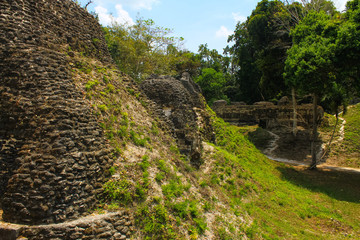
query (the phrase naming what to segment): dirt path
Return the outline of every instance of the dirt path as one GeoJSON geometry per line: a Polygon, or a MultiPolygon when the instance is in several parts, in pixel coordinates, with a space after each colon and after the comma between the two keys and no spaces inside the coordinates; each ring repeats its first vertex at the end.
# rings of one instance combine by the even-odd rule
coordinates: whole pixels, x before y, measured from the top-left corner
{"type": "MultiPolygon", "coordinates": [[[[328,165],[324,163],[325,164],[321,164],[317,165],[317,168],[322,169],[327,169],[336,171],[347,172],[359,173],[360,175],[360,169],[356,168],[343,167],[328,165]]],[[[281,158],[272,157],[265,154],[268,158],[275,161],[284,163],[297,166],[310,166],[309,164],[302,162],[294,160],[285,159],[281,158]]]]}
{"type": "Polygon", "coordinates": [[[340,136],[336,142],[339,142],[344,140],[345,134],[345,128],[346,120],[344,118],[340,117],[338,118],[342,121],[339,132],[340,134],[340,136]]]}
{"type": "MultiPolygon", "coordinates": [[[[323,157],[324,151],[328,151],[327,149],[335,144],[344,140],[345,134],[345,128],[346,120],[344,118],[340,117],[338,117],[341,122],[339,131],[339,135],[338,139],[332,141],[329,147],[329,142],[324,142],[320,147],[317,154],[317,159],[319,159],[323,157]]],[[[338,114],[340,115],[342,112],[338,114]]]]}
{"type": "Polygon", "coordinates": [[[277,142],[280,138],[280,136],[270,131],[266,131],[272,136],[273,136],[273,139],[271,140],[270,141],[267,148],[263,151],[266,156],[272,156],[274,151],[278,148],[278,146],[277,142]]]}

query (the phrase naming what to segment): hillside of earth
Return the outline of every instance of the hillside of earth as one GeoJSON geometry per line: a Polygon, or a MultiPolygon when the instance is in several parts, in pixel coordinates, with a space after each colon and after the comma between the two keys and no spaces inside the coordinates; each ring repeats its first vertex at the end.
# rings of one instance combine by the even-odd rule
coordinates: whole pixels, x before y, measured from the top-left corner
{"type": "MultiPolygon", "coordinates": [[[[206,92],[193,81],[191,71],[201,65],[191,53],[176,53],[174,61],[185,60],[173,65],[160,64],[166,57],[155,54],[144,57],[140,53],[131,65],[123,60],[132,52],[132,48],[122,44],[121,33],[101,27],[95,17],[72,1],[57,1],[7,0],[0,3],[0,30],[0,112],[0,239],[217,239],[360,239],[360,185],[360,174],[292,166],[272,161],[263,154],[243,134],[243,128],[226,123],[212,111],[202,94],[206,92]],[[151,64],[169,67],[151,73],[151,64]],[[171,71],[171,76],[159,75],[171,71]],[[130,75],[124,71],[134,71],[130,75]],[[143,66],[147,71],[140,71],[143,66]]],[[[354,127],[358,118],[349,113],[347,120],[354,127]]],[[[356,145],[356,136],[349,135],[356,145]]]]}

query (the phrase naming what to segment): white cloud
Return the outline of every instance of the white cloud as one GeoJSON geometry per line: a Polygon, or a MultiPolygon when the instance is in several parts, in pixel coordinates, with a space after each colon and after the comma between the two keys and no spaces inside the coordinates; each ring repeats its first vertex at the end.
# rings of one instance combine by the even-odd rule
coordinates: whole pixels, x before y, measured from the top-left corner
{"type": "Polygon", "coordinates": [[[107,9],[101,6],[97,6],[94,8],[96,13],[97,13],[101,24],[105,26],[109,26],[110,25],[114,22],[121,24],[135,25],[133,20],[130,16],[129,13],[122,8],[122,5],[118,4],[115,6],[116,12],[116,16],[113,16],[111,12],[110,14],[107,9]]]}
{"type": "Polygon", "coordinates": [[[335,0],[334,3],[335,7],[340,11],[341,11],[345,10],[346,4],[349,0],[335,0]]]}
{"type": "Polygon", "coordinates": [[[129,13],[122,8],[122,5],[118,4],[115,6],[117,13],[118,17],[114,20],[116,20],[116,22],[121,23],[126,23],[130,25],[134,25],[135,24],[133,20],[130,16],[129,13]]]}
{"type": "Polygon", "coordinates": [[[246,18],[248,17],[240,15],[239,13],[232,13],[233,19],[237,22],[244,22],[248,19],[246,18]]]}
{"type": "Polygon", "coordinates": [[[121,0],[121,1],[124,5],[129,6],[134,9],[137,10],[144,9],[151,10],[153,5],[156,4],[160,3],[160,0],[121,0]]]}
{"type": "Polygon", "coordinates": [[[217,31],[216,32],[216,37],[221,38],[226,38],[230,35],[233,34],[233,31],[232,31],[228,29],[224,26],[221,26],[219,30],[217,31]]]}
{"type": "Polygon", "coordinates": [[[102,25],[107,26],[111,24],[111,19],[112,19],[110,14],[106,13],[108,12],[108,10],[100,6],[97,6],[94,8],[96,13],[98,14],[99,20],[102,25]]]}

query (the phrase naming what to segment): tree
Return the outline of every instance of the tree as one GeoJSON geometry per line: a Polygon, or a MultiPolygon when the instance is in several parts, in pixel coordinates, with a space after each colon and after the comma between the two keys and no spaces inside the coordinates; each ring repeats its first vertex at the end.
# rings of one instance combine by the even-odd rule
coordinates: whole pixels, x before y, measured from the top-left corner
{"type": "Polygon", "coordinates": [[[333,15],[336,13],[336,9],[332,1],[324,0],[302,0],[298,1],[294,0],[282,0],[283,4],[284,4],[285,8],[291,17],[291,21],[296,23],[294,24],[297,25],[309,12],[313,11],[318,12],[323,11],[327,14],[329,15],[333,15]]]}
{"type": "Polygon", "coordinates": [[[344,15],[344,20],[337,33],[336,46],[336,65],[338,69],[342,69],[338,73],[337,77],[343,79],[343,84],[350,90],[349,93],[350,96],[359,96],[360,92],[360,64],[359,66],[360,58],[360,0],[354,0],[348,2],[346,6],[346,11],[344,15]]]}
{"type": "Polygon", "coordinates": [[[291,33],[293,40],[293,47],[287,51],[288,56],[285,62],[285,71],[284,76],[286,80],[286,84],[293,86],[300,91],[313,94],[313,120],[312,141],[311,145],[312,153],[312,162],[310,168],[316,168],[317,163],[315,146],[318,136],[317,130],[318,120],[318,107],[319,99],[326,94],[331,95],[333,83],[337,81],[336,76],[336,69],[334,65],[335,53],[334,55],[336,37],[337,24],[332,21],[330,16],[323,12],[317,12],[313,11],[308,14],[296,27],[291,33]]]}
{"type": "Polygon", "coordinates": [[[176,60],[175,67],[176,65],[176,71],[179,73],[188,72],[193,79],[198,76],[201,68],[201,64],[198,55],[192,52],[188,51],[184,50],[186,51],[182,51],[178,52],[178,56],[179,56],[176,60]]]}
{"type": "Polygon", "coordinates": [[[233,46],[228,48],[229,53],[233,56],[234,62],[238,67],[236,77],[237,83],[241,94],[240,99],[249,103],[261,100],[275,99],[283,95],[286,90],[283,77],[284,62],[286,58],[286,51],[291,45],[291,39],[289,35],[289,31],[286,31],[285,26],[277,23],[279,18],[289,18],[288,13],[284,11],[283,4],[279,1],[274,1],[264,0],[259,2],[256,8],[246,22],[237,24],[234,34],[230,36],[228,42],[234,42],[233,46]]]}
{"type": "Polygon", "coordinates": [[[233,100],[238,101],[244,101],[248,103],[252,103],[258,101],[262,99],[259,83],[260,82],[261,74],[256,63],[256,50],[254,45],[250,38],[246,22],[242,23],[239,22],[236,27],[235,31],[233,35],[229,36],[228,42],[234,42],[234,46],[226,48],[226,52],[229,53],[232,58],[232,63],[235,67],[234,68],[235,81],[233,85],[234,93],[229,97],[233,100]]]}
{"type": "Polygon", "coordinates": [[[210,50],[207,44],[201,44],[198,50],[198,54],[197,54],[201,64],[201,69],[208,68],[212,68],[216,71],[221,72],[227,72],[229,67],[229,63],[227,60],[227,58],[218,53],[219,52],[215,49],[210,50]]]}
{"type": "Polygon", "coordinates": [[[201,75],[196,78],[195,81],[201,87],[202,91],[203,94],[210,106],[215,100],[223,99],[227,100],[227,96],[224,94],[224,90],[226,85],[226,80],[224,74],[212,68],[206,68],[202,69],[201,75]]]}
{"type": "Polygon", "coordinates": [[[231,93],[231,91],[228,91],[233,83],[233,78],[231,62],[230,57],[219,54],[217,50],[215,49],[210,50],[206,44],[201,44],[197,53],[196,56],[200,64],[200,72],[198,76],[193,79],[199,84],[202,89],[204,97],[210,105],[216,100],[224,99],[229,100],[227,93],[231,93]]]}
{"type": "Polygon", "coordinates": [[[170,29],[161,27],[155,25],[154,21],[150,19],[146,20],[140,18],[137,20],[135,25],[131,25],[114,23],[111,27],[104,28],[105,36],[110,53],[120,69],[131,76],[135,79],[140,81],[151,74],[172,75],[177,75],[177,63],[187,57],[181,49],[183,38],[178,38],[169,35],[172,33],[170,29]]]}

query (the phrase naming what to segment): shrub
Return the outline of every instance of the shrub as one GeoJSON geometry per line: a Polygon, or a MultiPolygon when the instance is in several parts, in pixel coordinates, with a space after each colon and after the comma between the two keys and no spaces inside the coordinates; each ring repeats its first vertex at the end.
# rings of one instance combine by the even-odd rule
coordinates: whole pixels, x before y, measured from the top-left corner
{"type": "Polygon", "coordinates": [[[104,184],[103,188],[104,190],[105,195],[106,194],[113,200],[125,203],[128,203],[132,201],[132,198],[130,190],[130,184],[126,179],[122,179],[120,180],[110,180],[104,184]]]}

